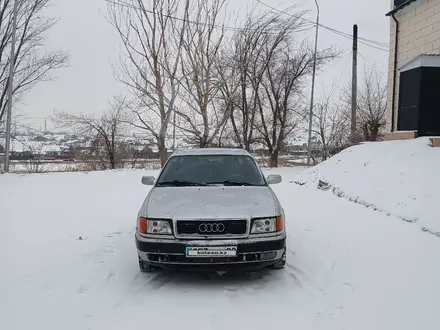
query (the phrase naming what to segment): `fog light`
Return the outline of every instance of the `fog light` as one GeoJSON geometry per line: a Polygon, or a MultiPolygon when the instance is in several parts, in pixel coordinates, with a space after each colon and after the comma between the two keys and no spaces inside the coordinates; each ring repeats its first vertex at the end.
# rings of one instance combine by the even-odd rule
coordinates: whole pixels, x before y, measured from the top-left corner
{"type": "Polygon", "coordinates": [[[264,252],[266,253],[261,253],[260,255],[260,259],[263,260],[271,260],[275,258],[277,254],[276,252],[264,252]]]}

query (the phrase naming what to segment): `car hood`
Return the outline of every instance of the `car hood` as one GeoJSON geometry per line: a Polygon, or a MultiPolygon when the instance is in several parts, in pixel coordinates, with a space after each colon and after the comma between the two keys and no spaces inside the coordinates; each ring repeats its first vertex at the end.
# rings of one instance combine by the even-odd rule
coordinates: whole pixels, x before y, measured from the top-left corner
{"type": "Polygon", "coordinates": [[[209,186],[207,187],[154,187],[146,198],[140,211],[140,216],[155,218],[181,219],[202,218],[206,219],[213,218],[247,218],[273,216],[281,213],[281,208],[277,198],[271,189],[267,186],[257,187],[239,187],[209,186]]]}

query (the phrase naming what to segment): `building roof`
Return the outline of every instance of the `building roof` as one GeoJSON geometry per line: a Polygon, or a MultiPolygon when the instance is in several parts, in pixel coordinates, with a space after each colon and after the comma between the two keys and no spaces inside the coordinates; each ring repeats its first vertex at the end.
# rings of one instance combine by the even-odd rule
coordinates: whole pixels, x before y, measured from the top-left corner
{"type": "Polygon", "coordinates": [[[416,68],[423,67],[440,67],[440,54],[421,54],[403,65],[400,69],[401,72],[405,72],[416,68]]]}
{"type": "Polygon", "coordinates": [[[413,2],[418,1],[416,0],[397,0],[397,1],[395,0],[394,3],[397,4],[394,9],[387,13],[386,16],[391,16],[399,11],[405,7],[409,5],[413,2]]]}
{"type": "Polygon", "coordinates": [[[196,148],[192,149],[188,149],[176,150],[172,155],[172,156],[203,155],[250,155],[247,151],[243,149],[223,148],[196,148]]]}

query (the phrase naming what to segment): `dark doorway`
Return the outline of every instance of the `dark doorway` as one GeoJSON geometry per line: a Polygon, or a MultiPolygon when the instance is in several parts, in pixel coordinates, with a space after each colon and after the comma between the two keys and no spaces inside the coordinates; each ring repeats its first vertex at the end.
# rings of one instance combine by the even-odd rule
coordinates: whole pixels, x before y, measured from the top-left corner
{"type": "Polygon", "coordinates": [[[440,56],[428,55],[421,55],[402,68],[400,76],[399,99],[397,131],[417,131],[417,136],[440,136],[440,56]]]}

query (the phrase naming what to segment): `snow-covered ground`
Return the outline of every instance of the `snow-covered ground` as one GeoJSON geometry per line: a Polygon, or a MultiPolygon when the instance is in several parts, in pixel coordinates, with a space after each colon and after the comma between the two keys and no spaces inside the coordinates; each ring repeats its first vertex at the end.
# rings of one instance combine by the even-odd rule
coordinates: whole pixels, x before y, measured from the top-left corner
{"type": "Polygon", "coordinates": [[[373,143],[366,143],[346,150],[325,162],[307,171],[297,179],[300,183],[316,187],[319,181],[322,180],[330,184],[333,193],[369,206],[387,214],[395,215],[406,221],[414,222],[422,229],[440,236],[440,148],[431,148],[429,138],[419,138],[414,140],[373,143]]]}
{"type": "MultiPolygon", "coordinates": [[[[89,171],[93,170],[95,164],[82,161],[45,160],[28,160],[26,161],[12,161],[10,165],[10,171],[13,173],[17,173],[21,174],[25,173],[29,174],[34,173],[63,172],[76,172],[89,171]]],[[[122,167],[126,169],[148,169],[153,170],[161,167],[159,159],[128,159],[123,161],[122,167]]]]}
{"type": "Polygon", "coordinates": [[[138,209],[149,188],[140,184],[140,176],[156,173],[151,171],[134,171],[79,173],[59,173],[24,175],[0,175],[0,330],[46,330],[229,329],[278,329],[439,330],[438,314],[440,266],[440,238],[422,232],[414,225],[316,189],[291,183],[302,168],[272,169],[284,176],[284,183],[273,187],[284,206],[288,223],[288,266],[279,272],[270,270],[244,276],[228,274],[224,276],[161,272],[150,274],[139,274],[134,240],[134,226],[138,209]]]}

